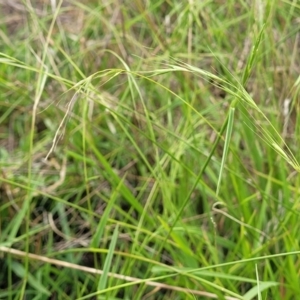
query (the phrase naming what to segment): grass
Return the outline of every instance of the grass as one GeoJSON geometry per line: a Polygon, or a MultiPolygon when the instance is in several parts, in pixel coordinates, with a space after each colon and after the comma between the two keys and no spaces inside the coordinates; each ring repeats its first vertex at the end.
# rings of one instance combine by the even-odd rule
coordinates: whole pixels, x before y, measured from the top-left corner
{"type": "Polygon", "coordinates": [[[300,82],[299,71],[299,4],[295,1],[139,1],[59,1],[51,3],[41,1],[1,1],[0,48],[0,167],[0,299],[273,299],[296,299],[300,293],[299,270],[299,211],[300,203],[299,150],[300,124],[298,119],[300,82]]]}

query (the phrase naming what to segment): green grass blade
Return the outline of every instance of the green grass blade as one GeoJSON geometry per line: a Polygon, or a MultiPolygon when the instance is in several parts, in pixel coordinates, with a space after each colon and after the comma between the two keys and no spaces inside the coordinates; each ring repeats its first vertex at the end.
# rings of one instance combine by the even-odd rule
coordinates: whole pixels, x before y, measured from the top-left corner
{"type": "Polygon", "coordinates": [[[228,120],[226,133],[225,142],[222,158],[220,169],[217,186],[216,193],[217,197],[219,194],[222,176],[229,148],[233,125],[235,108],[234,107],[230,107],[229,115],[228,120]]]}
{"type": "Polygon", "coordinates": [[[27,280],[29,284],[30,285],[37,291],[45,295],[50,296],[51,294],[49,290],[43,286],[43,284],[37,280],[34,276],[27,271],[25,269],[22,264],[21,264],[17,262],[12,262],[11,266],[13,271],[18,276],[24,279],[27,277],[27,280]]]}
{"type": "Polygon", "coordinates": [[[119,193],[119,190],[123,184],[124,180],[125,179],[122,179],[116,189],[111,196],[111,197],[108,202],[105,210],[96,229],[96,231],[92,237],[90,245],[91,248],[95,248],[99,247],[104,231],[106,227],[109,216],[109,215],[115,204],[115,202],[119,193]]]}
{"type": "Polygon", "coordinates": [[[114,231],[110,245],[108,251],[105,261],[103,269],[103,273],[99,281],[98,288],[97,290],[100,291],[104,290],[106,287],[106,286],[108,279],[108,274],[111,267],[111,265],[118,237],[119,232],[118,227],[119,226],[116,226],[114,231]]]}

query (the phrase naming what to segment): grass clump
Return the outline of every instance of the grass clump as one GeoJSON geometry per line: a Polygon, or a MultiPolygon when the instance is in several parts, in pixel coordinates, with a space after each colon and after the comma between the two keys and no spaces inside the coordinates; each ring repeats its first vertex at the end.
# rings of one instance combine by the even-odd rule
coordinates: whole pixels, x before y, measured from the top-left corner
{"type": "Polygon", "coordinates": [[[297,100],[299,96],[299,5],[294,1],[189,1],[185,3],[178,1],[99,1],[60,1],[51,3],[40,1],[1,2],[2,11],[0,54],[1,92],[0,99],[1,168],[0,233],[0,299],[293,299],[300,294],[299,286],[299,129],[297,100]]]}

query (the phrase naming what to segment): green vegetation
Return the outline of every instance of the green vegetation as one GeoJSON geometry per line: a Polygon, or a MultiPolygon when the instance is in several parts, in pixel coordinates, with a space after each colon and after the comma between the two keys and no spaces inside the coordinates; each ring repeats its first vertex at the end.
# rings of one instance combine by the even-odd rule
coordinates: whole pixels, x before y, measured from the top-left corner
{"type": "Polygon", "coordinates": [[[269,0],[189,1],[117,1],[1,1],[0,54],[0,299],[241,299],[298,299],[300,292],[300,189],[299,164],[300,122],[299,118],[300,64],[300,6],[298,1],[269,0]]]}

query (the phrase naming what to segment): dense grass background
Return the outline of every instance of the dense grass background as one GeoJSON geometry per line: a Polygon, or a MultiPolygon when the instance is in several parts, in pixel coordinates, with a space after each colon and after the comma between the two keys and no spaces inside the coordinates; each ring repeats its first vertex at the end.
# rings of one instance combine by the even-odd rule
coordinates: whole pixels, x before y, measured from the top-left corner
{"type": "Polygon", "coordinates": [[[299,143],[300,37],[300,6],[298,1],[265,0],[215,1],[119,1],[5,1],[0,1],[0,88],[0,299],[9,299],[298,299],[300,292],[300,235],[299,143]]]}

